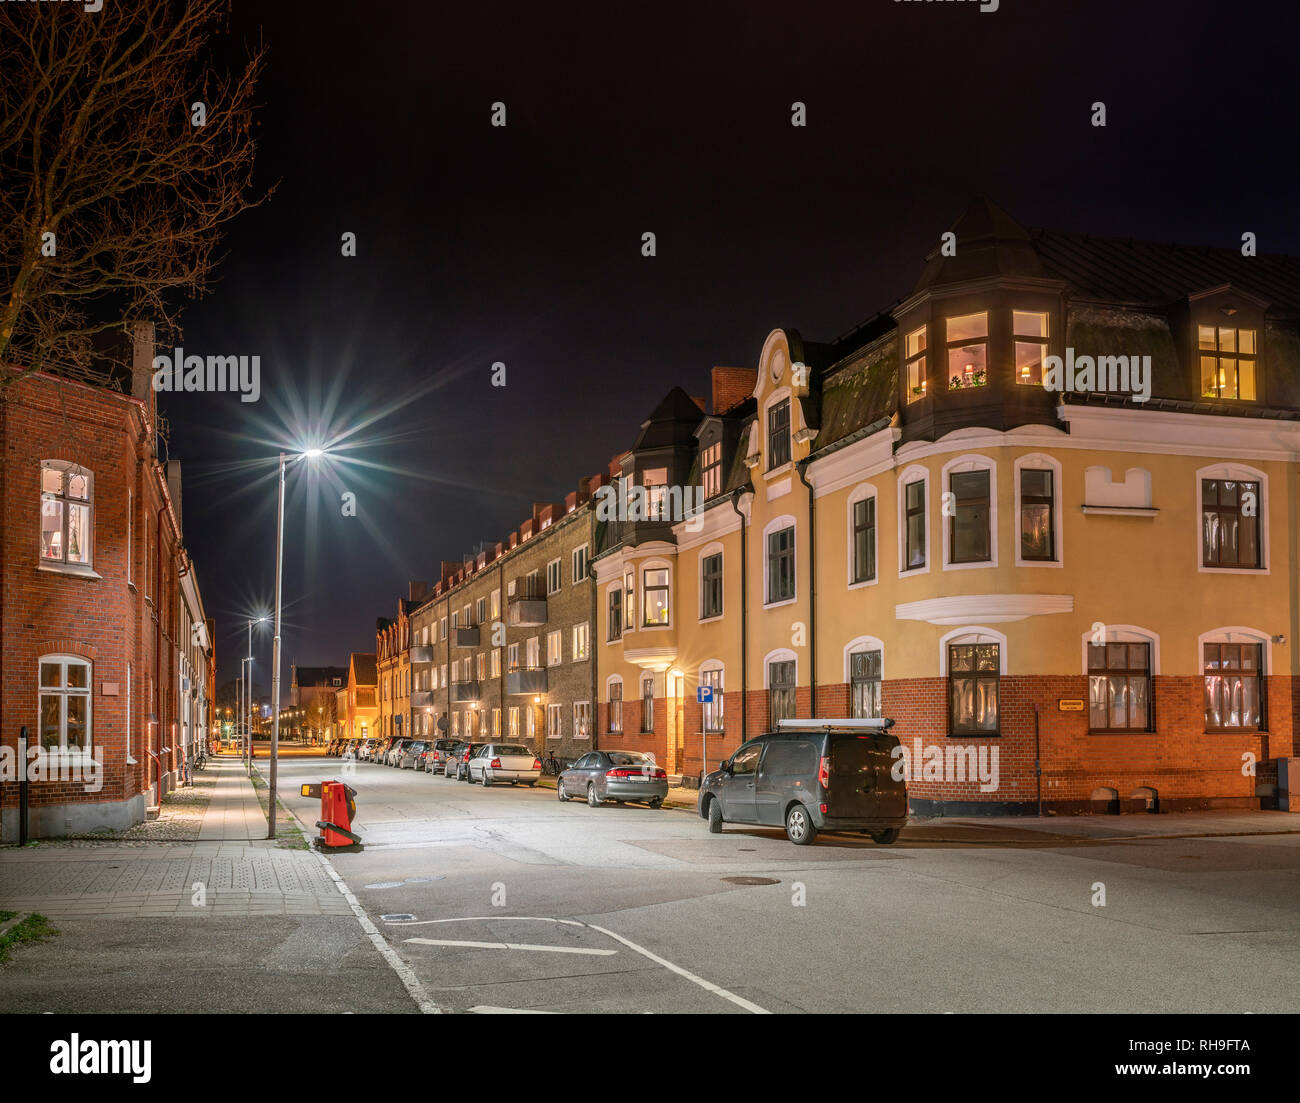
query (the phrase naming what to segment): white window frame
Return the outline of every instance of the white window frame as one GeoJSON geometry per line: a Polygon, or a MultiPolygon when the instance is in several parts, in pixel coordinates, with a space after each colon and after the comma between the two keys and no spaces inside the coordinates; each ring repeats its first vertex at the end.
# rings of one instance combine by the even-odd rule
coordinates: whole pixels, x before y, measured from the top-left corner
{"type": "Polygon", "coordinates": [[[622,607],[626,600],[623,581],[621,577],[606,586],[603,610],[605,625],[604,637],[602,642],[607,646],[621,643],[626,627],[625,612],[622,607]],[[610,637],[610,619],[609,615],[610,603],[610,594],[618,590],[622,595],[620,606],[620,633],[615,637],[610,637]]]}
{"type": "Polygon", "coordinates": [[[799,528],[797,520],[794,516],[786,514],[775,518],[768,522],[762,531],[761,538],[764,609],[773,609],[797,603],[800,599],[799,594],[799,528]],[[776,601],[771,600],[769,589],[770,585],[770,563],[769,540],[770,534],[789,528],[794,529],[793,544],[793,566],[792,571],[795,585],[794,596],[776,601]]]}
{"type": "Polygon", "coordinates": [[[721,660],[711,659],[700,664],[698,671],[698,685],[705,685],[704,676],[715,673],[719,675],[719,684],[714,687],[717,699],[715,703],[717,718],[722,726],[715,728],[708,728],[706,721],[706,704],[701,703],[701,730],[708,735],[724,735],[726,718],[724,705],[725,685],[725,665],[721,660]]]}
{"type": "Polygon", "coordinates": [[[624,730],[624,716],[622,709],[626,702],[624,680],[621,675],[611,675],[606,679],[605,690],[605,701],[607,708],[607,732],[615,734],[622,734],[624,730]],[[610,715],[609,711],[610,697],[610,689],[615,683],[620,687],[620,713],[619,724],[617,728],[609,725],[610,715]]]}
{"type": "Polygon", "coordinates": [[[563,720],[563,705],[558,703],[547,703],[547,729],[546,733],[547,739],[558,739],[563,738],[562,724],[563,720]]]}
{"type": "Polygon", "coordinates": [[[773,662],[795,661],[795,685],[797,690],[799,683],[799,656],[794,650],[787,648],[779,648],[771,651],[765,655],[762,662],[763,672],[763,687],[765,691],[769,691],[771,687],[770,682],[770,667],[773,662]]]}
{"type": "MultiPolygon", "coordinates": [[[[674,619],[675,580],[671,562],[663,559],[651,559],[641,564],[637,573],[639,580],[640,607],[643,614],[646,608],[646,573],[661,570],[666,571],[668,584],[666,602],[669,618],[667,623],[657,624],[640,623],[635,626],[639,630],[652,631],[656,630],[665,631],[674,628],[674,619]]],[[[624,603],[625,630],[627,626],[627,599],[625,594],[624,603]]]]}
{"type": "MultiPolygon", "coordinates": [[[[984,626],[964,626],[950,630],[939,639],[940,677],[945,678],[949,676],[947,663],[949,645],[997,643],[999,647],[999,675],[1004,678],[1008,672],[1008,657],[1007,638],[1005,634],[984,626]]],[[[1001,710],[1001,700],[999,700],[999,710],[1001,710]]],[[[945,697],[945,715],[947,709],[945,697]]],[[[949,691],[945,688],[945,694],[949,691]]]]}
{"type": "Polygon", "coordinates": [[[547,633],[546,642],[546,663],[548,667],[557,666],[563,663],[563,629],[556,629],[547,633]]]}
{"type": "Polygon", "coordinates": [[[881,573],[881,563],[879,541],[881,514],[878,490],[873,483],[862,483],[853,489],[846,502],[846,575],[847,589],[856,590],[878,585],[881,573]],[[875,577],[854,583],[854,512],[857,504],[866,500],[875,500],[875,523],[873,533],[873,551],[875,563],[875,577]]]}
{"type": "MultiPolygon", "coordinates": [[[[1161,654],[1159,634],[1142,626],[1127,624],[1107,624],[1105,626],[1105,642],[1124,643],[1144,643],[1149,646],[1150,676],[1153,678],[1161,674],[1161,654]]],[[[1081,635],[1081,672],[1085,677],[1089,675],[1088,658],[1088,647],[1094,642],[1094,634],[1091,628],[1081,635]]],[[[1198,641],[1198,655],[1203,653],[1198,641]]]]}
{"type": "Polygon", "coordinates": [[[1046,453],[1031,453],[1015,458],[1013,465],[1014,528],[1015,563],[1016,567],[1045,568],[1063,568],[1064,562],[1063,491],[1063,469],[1061,463],[1046,453]],[[1053,475],[1053,489],[1052,522],[1054,543],[1052,560],[1044,561],[1022,559],[1022,506],[1021,471],[1026,470],[1050,470],[1053,475]]]}
{"type": "Polygon", "coordinates": [[[590,739],[590,717],[591,713],[590,701],[583,700],[573,702],[574,739],[590,739]]]}
{"type": "Polygon", "coordinates": [[[762,408],[760,429],[763,443],[762,470],[765,478],[770,478],[791,470],[794,464],[796,424],[795,417],[796,405],[792,388],[787,385],[774,390],[765,400],[762,408]],[[771,408],[788,399],[790,406],[790,412],[788,429],[790,441],[790,459],[778,467],[770,467],[769,413],[771,408]]]}
{"type": "Polygon", "coordinates": [[[66,653],[50,653],[38,656],[36,662],[37,693],[35,735],[35,745],[43,747],[41,721],[40,698],[44,696],[57,696],[61,698],[60,713],[60,741],[58,747],[50,749],[49,753],[84,760],[92,760],[95,743],[93,723],[93,703],[94,665],[92,661],[82,656],[66,653]],[[86,738],[84,746],[75,751],[69,750],[67,746],[67,712],[66,701],[69,696],[83,697],[86,701],[86,738]],[[65,687],[41,687],[40,682],[40,666],[48,663],[59,663],[61,668],[60,677],[66,683],[66,670],[69,665],[85,666],[86,671],[86,689],[69,690],[65,687]]]}
{"type": "Polygon", "coordinates": [[[588,578],[590,574],[588,554],[589,550],[589,545],[585,543],[573,549],[571,553],[571,585],[576,585],[588,578]],[[580,556],[581,558],[581,571],[579,568],[580,556]]]}
{"type": "Polygon", "coordinates": [[[1269,506],[1270,502],[1268,476],[1264,471],[1236,462],[1220,462],[1199,468],[1195,473],[1194,526],[1196,564],[1198,573],[1225,575],[1267,576],[1271,574],[1271,562],[1269,540],[1269,506]],[[1259,482],[1259,500],[1257,504],[1258,536],[1262,564],[1259,568],[1236,567],[1206,567],[1203,562],[1202,532],[1203,514],[1202,483],[1204,479],[1259,482]]]}
{"type": "Polygon", "coordinates": [[[546,595],[549,596],[559,592],[562,588],[562,557],[558,557],[548,562],[546,570],[547,574],[547,582],[546,595]],[[552,587],[552,571],[553,567],[555,575],[555,585],[552,587]]]}
{"type": "Polygon", "coordinates": [[[590,657],[590,624],[584,621],[573,626],[572,633],[572,662],[587,661],[590,657]]]}
{"type": "Polygon", "coordinates": [[[37,544],[37,565],[49,570],[89,574],[94,574],[96,546],[96,480],[93,471],[73,461],[48,459],[40,461],[38,489],[40,506],[39,517],[44,515],[45,492],[43,488],[43,477],[46,470],[59,471],[61,478],[60,494],[55,497],[63,504],[62,512],[63,522],[61,533],[66,537],[68,530],[68,504],[74,504],[86,507],[88,519],[85,536],[90,545],[84,561],[68,561],[67,556],[67,544],[61,540],[63,558],[59,560],[47,559],[42,553],[39,526],[37,544]],[[64,492],[69,472],[86,478],[88,486],[87,499],[69,499],[64,492]]]}
{"type": "Polygon", "coordinates": [[[899,578],[919,576],[929,573],[933,562],[932,551],[933,524],[932,519],[933,498],[931,491],[929,469],[921,465],[915,464],[905,469],[897,478],[897,561],[899,578]],[[906,489],[909,484],[918,481],[923,483],[925,528],[925,563],[922,567],[907,569],[907,528],[906,489]]]}
{"type": "Polygon", "coordinates": [[[988,560],[970,563],[950,563],[952,517],[945,512],[940,498],[940,511],[942,526],[942,571],[952,571],[996,568],[999,564],[998,517],[998,493],[997,462],[988,457],[978,454],[968,453],[953,458],[943,465],[941,472],[942,494],[950,493],[950,475],[984,470],[988,472],[989,495],[989,516],[990,556],[988,560]]]}

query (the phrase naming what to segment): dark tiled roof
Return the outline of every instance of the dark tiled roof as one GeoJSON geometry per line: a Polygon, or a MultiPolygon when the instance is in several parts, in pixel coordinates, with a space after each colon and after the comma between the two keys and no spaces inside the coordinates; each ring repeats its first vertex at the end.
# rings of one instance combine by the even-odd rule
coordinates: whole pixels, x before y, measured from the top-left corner
{"type": "Polygon", "coordinates": [[[1281,255],[1242,256],[1240,249],[1198,247],[1104,238],[1083,234],[1038,230],[1032,232],[1033,248],[1049,274],[1066,282],[1071,299],[1165,308],[1194,294],[1227,284],[1266,303],[1269,317],[1300,317],[1300,259],[1281,255]]]}
{"type": "Polygon", "coordinates": [[[352,653],[351,662],[357,684],[362,686],[377,685],[377,668],[376,653],[352,653]]]}

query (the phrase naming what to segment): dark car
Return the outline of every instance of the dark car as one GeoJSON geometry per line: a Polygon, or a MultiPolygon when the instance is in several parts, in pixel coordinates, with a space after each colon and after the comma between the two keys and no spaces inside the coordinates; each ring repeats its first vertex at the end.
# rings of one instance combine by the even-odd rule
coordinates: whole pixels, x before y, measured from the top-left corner
{"type": "Polygon", "coordinates": [[[801,845],[812,844],[819,831],[862,831],[883,845],[895,842],[908,817],[906,781],[895,775],[897,737],[889,733],[893,720],[822,720],[780,721],[779,729],[745,743],[715,771],[703,779],[697,808],[713,833],[721,832],[724,822],[784,827],[789,841],[801,845]]]}
{"type": "Polygon", "coordinates": [[[484,744],[477,742],[468,742],[463,745],[457,766],[455,776],[459,780],[468,782],[472,781],[469,771],[469,761],[480,749],[484,744]]]}
{"type": "Polygon", "coordinates": [[[448,756],[456,745],[457,741],[449,739],[439,739],[428,742],[422,756],[422,768],[428,773],[439,773],[443,772],[448,756]]]}
{"type": "Polygon", "coordinates": [[[641,752],[616,750],[612,751],[590,751],[557,776],[557,797],[562,803],[573,797],[585,797],[589,805],[596,807],[608,799],[620,804],[628,802],[645,802],[652,808],[659,808],[667,796],[668,783],[666,770],[656,765],[652,757],[641,752]]]}
{"type": "Polygon", "coordinates": [[[459,779],[466,751],[469,746],[467,742],[457,740],[453,742],[451,747],[446,753],[444,762],[443,773],[445,777],[459,779]]]}

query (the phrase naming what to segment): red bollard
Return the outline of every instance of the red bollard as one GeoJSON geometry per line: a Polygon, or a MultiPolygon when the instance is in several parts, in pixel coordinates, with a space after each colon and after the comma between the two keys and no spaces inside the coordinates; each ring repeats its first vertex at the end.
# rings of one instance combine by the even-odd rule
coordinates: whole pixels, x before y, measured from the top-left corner
{"type": "Polygon", "coordinates": [[[319,796],[321,800],[321,818],[315,825],[324,832],[314,840],[318,849],[341,850],[360,850],[362,846],[360,837],[351,831],[352,818],[356,812],[355,797],[357,793],[344,783],[335,780],[314,784],[304,784],[301,788],[301,795],[310,797],[319,796]]]}

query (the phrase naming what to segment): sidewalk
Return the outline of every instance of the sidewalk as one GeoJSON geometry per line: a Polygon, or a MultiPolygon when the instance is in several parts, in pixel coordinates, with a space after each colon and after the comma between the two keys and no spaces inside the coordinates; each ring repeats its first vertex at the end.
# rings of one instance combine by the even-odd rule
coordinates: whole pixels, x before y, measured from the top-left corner
{"type": "MultiPolygon", "coordinates": [[[[1046,846],[1072,845],[1081,842],[1160,838],[1203,838],[1287,834],[1300,834],[1300,814],[1271,811],[1240,811],[1211,810],[1173,813],[1108,816],[911,817],[902,837],[908,842],[965,845],[997,845],[1016,844],[1046,846]]],[[[697,814],[698,790],[682,787],[670,788],[663,807],[697,814]]],[[[540,786],[554,789],[555,778],[542,776],[540,786]]]]}
{"type": "Polygon", "coordinates": [[[195,841],[170,843],[50,841],[29,848],[0,850],[0,909],[38,911],[50,917],[111,915],[117,917],[268,915],[351,915],[350,907],[313,853],[307,851],[282,849],[266,837],[267,823],[253,786],[238,759],[216,758],[207,769],[219,775],[195,841]]]}

